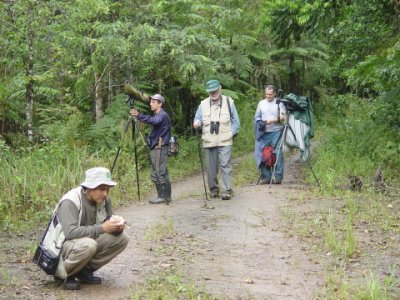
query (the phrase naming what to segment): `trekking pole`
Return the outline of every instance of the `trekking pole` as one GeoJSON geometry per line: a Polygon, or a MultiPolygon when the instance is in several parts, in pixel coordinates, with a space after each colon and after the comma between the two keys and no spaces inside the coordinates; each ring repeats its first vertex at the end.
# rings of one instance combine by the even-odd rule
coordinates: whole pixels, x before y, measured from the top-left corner
{"type": "Polygon", "coordinates": [[[203,207],[208,208],[215,208],[213,207],[208,205],[206,201],[208,201],[208,195],[205,180],[204,169],[204,165],[202,157],[202,151],[200,136],[199,131],[200,131],[199,129],[195,129],[198,145],[198,151],[201,168],[202,172],[203,186],[204,186],[205,198],[203,207]]]}

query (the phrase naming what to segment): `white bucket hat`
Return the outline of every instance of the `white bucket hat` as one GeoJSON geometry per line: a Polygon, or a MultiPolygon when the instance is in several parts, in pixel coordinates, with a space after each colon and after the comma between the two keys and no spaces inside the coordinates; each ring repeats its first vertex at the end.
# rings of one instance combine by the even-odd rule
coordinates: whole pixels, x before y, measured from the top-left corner
{"type": "Polygon", "coordinates": [[[85,181],[81,183],[81,186],[91,189],[93,189],[97,187],[102,184],[110,186],[115,186],[117,183],[111,180],[111,174],[109,170],[109,169],[101,167],[97,167],[89,169],[85,172],[85,181]]]}

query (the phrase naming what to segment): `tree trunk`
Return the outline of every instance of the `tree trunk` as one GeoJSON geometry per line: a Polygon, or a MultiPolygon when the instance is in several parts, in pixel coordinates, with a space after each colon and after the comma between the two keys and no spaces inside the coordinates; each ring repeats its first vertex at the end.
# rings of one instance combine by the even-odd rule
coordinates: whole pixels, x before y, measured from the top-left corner
{"type": "Polygon", "coordinates": [[[111,105],[113,96],[113,92],[112,83],[113,83],[112,78],[112,73],[111,75],[112,71],[111,72],[112,68],[109,68],[108,75],[108,96],[107,94],[108,104],[107,102],[108,107],[111,105]]]}
{"type": "Polygon", "coordinates": [[[33,74],[33,42],[34,34],[32,30],[32,20],[30,16],[28,26],[28,55],[27,60],[26,77],[28,78],[28,82],[26,88],[25,101],[26,99],[26,110],[27,132],[28,139],[31,143],[33,140],[33,124],[32,126],[33,120],[33,82],[32,78],[33,74]]]}
{"type": "Polygon", "coordinates": [[[179,92],[179,96],[180,102],[182,106],[182,112],[184,117],[183,124],[183,128],[180,128],[183,132],[184,128],[192,128],[192,122],[194,118],[194,115],[195,111],[193,111],[193,107],[197,108],[194,104],[194,98],[191,92],[188,88],[181,88],[179,92]]]}
{"type": "Polygon", "coordinates": [[[0,136],[4,135],[5,116],[5,111],[4,107],[5,103],[4,105],[1,101],[0,104],[0,136]]]}
{"type": "Polygon", "coordinates": [[[294,69],[295,57],[292,55],[290,55],[289,58],[289,91],[292,93],[298,93],[297,85],[297,81],[296,74],[294,69]]]}
{"type": "Polygon", "coordinates": [[[96,122],[102,117],[103,113],[102,97],[101,88],[101,78],[98,73],[99,72],[95,72],[95,109],[94,107],[95,113],[95,118],[96,122]]]}

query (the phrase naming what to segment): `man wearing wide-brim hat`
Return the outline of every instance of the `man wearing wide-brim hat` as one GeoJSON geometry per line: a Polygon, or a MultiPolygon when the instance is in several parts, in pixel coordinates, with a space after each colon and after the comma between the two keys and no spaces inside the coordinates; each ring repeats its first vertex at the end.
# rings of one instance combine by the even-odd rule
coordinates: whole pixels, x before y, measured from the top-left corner
{"type": "Polygon", "coordinates": [[[222,86],[217,79],[208,80],[205,86],[207,92],[209,96],[201,102],[196,112],[193,124],[194,129],[202,128],[202,135],[203,147],[205,150],[205,157],[207,173],[207,179],[211,197],[214,198],[221,196],[221,200],[229,200],[232,196],[232,149],[233,139],[239,131],[240,123],[237,111],[234,102],[231,97],[222,95],[221,90],[222,86]],[[220,188],[218,180],[218,173],[219,169],[221,174],[222,183],[220,188]]]}
{"type": "Polygon", "coordinates": [[[56,209],[59,221],[59,225],[54,235],[60,234],[59,241],[65,239],[62,245],[60,261],[55,276],[56,281],[63,282],[66,289],[75,290],[80,289],[80,283],[93,284],[101,284],[101,277],[93,275],[93,272],[97,270],[110,261],[125,249],[128,243],[128,237],[124,232],[125,224],[122,219],[114,220],[112,216],[113,212],[111,202],[109,195],[110,188],[118,184],[112,180],[110,171],[106,168],[100,167],[95,167],[90,169],[85,172],[85,179],[80,186],[69,191],[60,200],[56,209]]]}

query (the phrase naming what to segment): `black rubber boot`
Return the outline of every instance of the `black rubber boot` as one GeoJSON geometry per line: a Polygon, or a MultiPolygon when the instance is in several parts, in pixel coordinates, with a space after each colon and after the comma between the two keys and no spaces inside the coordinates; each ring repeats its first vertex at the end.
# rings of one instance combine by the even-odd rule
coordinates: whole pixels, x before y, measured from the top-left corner
{"type": "Polygon", "coordinates": [[[152,204],[157,204],[166,203],[165,197],[163,195],[163,189],[162,184],[156,184],[157,194],[157,198],[149,201],[152,204]]]}
{"type": "Polygon", "coordinates": [[[163,184],[164,188],[165,194],[164,194],[167,205],[168,204],[172,201],[171,196],[171,184],[169,181],[163,184]]]}

